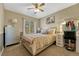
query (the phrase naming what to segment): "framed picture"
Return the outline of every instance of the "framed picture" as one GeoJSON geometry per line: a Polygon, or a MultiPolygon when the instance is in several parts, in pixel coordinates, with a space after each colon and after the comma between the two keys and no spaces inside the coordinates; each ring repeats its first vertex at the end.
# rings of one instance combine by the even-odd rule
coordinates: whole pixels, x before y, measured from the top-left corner
{"type": "Polygon", "coordinates": [[[55,16],[51,16],[46,19],[46,24],[56,23],[55,22],[55,16]]]}

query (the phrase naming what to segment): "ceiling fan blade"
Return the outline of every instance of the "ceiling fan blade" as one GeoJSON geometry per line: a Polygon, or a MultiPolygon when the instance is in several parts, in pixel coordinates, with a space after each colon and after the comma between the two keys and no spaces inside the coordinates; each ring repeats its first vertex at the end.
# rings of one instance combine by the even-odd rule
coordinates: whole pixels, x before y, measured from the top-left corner
{"type": "Polygon", "coordinates": [[[41,3],[40,6],[44,6],[45,4],[46,3],[41,3]]]}
{"type": "Polygon", "coordinates": [[[38,8],[38,3],[33,3],[34,7],[37,8],[38,8]]]}

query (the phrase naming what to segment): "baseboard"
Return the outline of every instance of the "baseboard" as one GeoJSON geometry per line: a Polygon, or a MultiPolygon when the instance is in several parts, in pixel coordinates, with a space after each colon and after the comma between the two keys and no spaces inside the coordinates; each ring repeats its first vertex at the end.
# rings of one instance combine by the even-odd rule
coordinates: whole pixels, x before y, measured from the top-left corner
{"type": "MultiPolygon", "coordinates": [[[[7,47],[10,46],[15,45],[20,43],[19,42],[12,44],[7,46],[7,47]]],[[[1,57],[4,50],[4,47],[0,53],[0,55],[1,57]]]]}
{"type": "Polygon", "coordinates": [[[4,48],[3,48],[0,54],[1,57],[4,50],[4,48]]]}
{"type": "Polygon", "coordinates": [[[6,47],[16,45],[20,43],[18,42],[16,43],[14,43],[6,46],[6,47]]]}

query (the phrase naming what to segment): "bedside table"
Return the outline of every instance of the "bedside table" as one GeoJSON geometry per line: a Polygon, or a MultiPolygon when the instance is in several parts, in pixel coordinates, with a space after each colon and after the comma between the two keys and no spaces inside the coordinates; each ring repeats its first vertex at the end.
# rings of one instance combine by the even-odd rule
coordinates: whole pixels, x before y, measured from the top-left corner
{"type": "Polygon", "coordinates": [[[60,47],[63,47],[64,46],[64,42],[63,35],[62,33],[58,33],[56,36],[56,45],[60,47]]]}

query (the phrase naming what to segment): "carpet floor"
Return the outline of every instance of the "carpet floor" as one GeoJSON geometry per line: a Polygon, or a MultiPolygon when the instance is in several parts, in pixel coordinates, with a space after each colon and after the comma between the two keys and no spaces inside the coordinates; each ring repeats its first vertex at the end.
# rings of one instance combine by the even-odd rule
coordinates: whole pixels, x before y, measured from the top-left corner
{"type": "MultiPolygon", "coordinates": [[[[79,56],[79,53],[69,51],[64,48],[58,47],[56,45],[52,45],[37,55],[38,56],[79,56]]],[[[18,45],[10,46],[5,48],[2,54],[2,56],[31,56],[29,52],[20,44],[16,44],[18,45]]]]}

